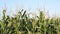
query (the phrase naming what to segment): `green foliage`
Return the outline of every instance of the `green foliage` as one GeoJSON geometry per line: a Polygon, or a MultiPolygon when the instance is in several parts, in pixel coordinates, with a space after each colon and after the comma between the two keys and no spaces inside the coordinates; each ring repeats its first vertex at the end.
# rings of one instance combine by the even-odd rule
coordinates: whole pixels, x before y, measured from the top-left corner
{"type": "Polygon", "coordinates": [[[39,16],[38,15],[36,19],[36,17],[30,18],[29,15],[26,14],[26,10],[23,9],[19,11],[14,17],[7,15],[6,14],[6,10],[3,10],[2,19],[0,21],[0,34],[60,34],[60,18],[50,18],[52,19],[48,18],[45,18],[44,12],[42,11],[40,11],[40,15],[39,16]]]}

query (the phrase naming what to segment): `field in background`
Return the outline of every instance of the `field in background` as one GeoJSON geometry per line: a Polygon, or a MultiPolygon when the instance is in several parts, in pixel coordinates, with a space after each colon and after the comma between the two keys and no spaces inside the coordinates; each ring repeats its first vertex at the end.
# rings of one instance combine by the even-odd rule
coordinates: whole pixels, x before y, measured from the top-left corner
{"type": "Polygon", "coordinates": [[[56,16],[51,18],[47,17],[49,18],[46,18],[45,13],[42,11],[38,11],[40,12],[39,15],[39,16],[34,15],[36,14],[32,14],[33,17],[31,19],[30,14],[28,14],[27,15],[26,10],[23,9],[19,11],[14,15],[14,17],[7,15],[6,14],[6,10],[3,10],[2,13],[2,17],[0,21],[0,34],[60,34],[60,18],[56,17],[56,16]]]}

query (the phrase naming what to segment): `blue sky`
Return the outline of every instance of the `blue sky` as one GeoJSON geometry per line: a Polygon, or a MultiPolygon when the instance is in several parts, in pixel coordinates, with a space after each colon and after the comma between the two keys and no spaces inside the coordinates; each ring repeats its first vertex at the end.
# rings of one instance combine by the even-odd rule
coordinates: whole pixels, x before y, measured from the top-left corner
{"type": "MultiPolygon", "coordinates": [[[[5,5],[6,5],[8,12],[6,13],[14,13],[16,9],[17,5],[19,8],[29,9],[28,8],[32,10],[36,10],[38,8],[40,8],[42,10],[46,9],[44,10],[49,11],[49,13],[51,16],[55,14],[55,12],[58,17],[60,14],[59,15],[60,11],[60,0],[0,0],[0,15],[1,17],[2,9],[5,5]],[[13,11],[8,11],[11,10],[13,11]]],[[[35,11],[31,11],[33,12],[35,11]]]]}

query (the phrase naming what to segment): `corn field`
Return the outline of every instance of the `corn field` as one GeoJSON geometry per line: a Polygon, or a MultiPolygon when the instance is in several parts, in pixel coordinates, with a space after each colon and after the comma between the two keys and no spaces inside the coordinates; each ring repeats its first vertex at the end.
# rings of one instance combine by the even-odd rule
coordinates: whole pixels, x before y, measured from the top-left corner
{"type": "Polygon", "coordinates": [[[31,18],[30,19],[30,15],[26,14],[26,10],[21,9],[23,10],[18,11],[18,13],[14,15],[14,17],[7,15],[6,14],[6,10],[3,10],[2,13],[2,17],[0,21],[0,34],[60,34],[60,18],[56,17],[57,18],[50,18],[52,19],[48,18],[45,18],[45,15],[43,11],[38,11],[40,12],[39,16],[38,16],[31,18]]]}

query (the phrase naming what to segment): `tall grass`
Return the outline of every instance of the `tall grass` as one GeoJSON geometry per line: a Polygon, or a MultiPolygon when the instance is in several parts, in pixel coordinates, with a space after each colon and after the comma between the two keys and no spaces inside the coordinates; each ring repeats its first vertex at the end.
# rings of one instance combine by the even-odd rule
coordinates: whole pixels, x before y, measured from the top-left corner
{"type": "Polygon", "coordinates": [[[14,17],[7,15],[6,17],[6,10],[3,10],[2,13],[2,19],[0,21],[0,34],[60,34],[60,18],[56,18],[58,17],[54,18],[49,19],[51,18],[45,18],[45,15],[43,11],[40,11],[40,15],[32,18],[28,17],[30,16],[26,14],[26,10],[21,9],[23,10],[19,11],[17,14],[16,13],[14,17]]]}

